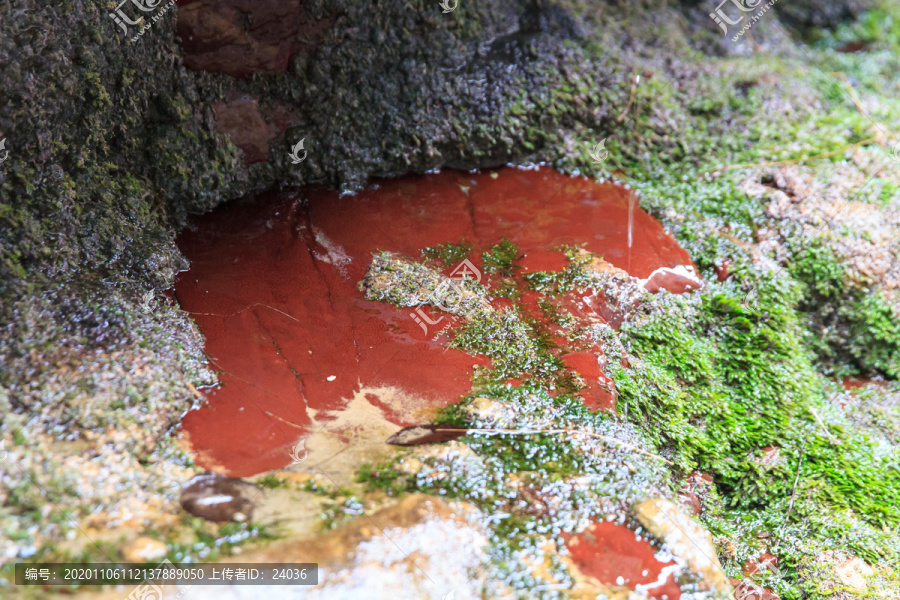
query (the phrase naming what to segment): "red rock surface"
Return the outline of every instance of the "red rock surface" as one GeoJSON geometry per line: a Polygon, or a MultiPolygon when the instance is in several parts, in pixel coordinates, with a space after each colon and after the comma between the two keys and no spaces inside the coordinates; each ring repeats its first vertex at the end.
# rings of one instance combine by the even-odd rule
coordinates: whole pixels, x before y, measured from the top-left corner
{"type": "Polygon", "coordinates": [[[228,136],[235,145],[243,151],[245,164],[251,164],[268,161],[270,155],[269,142],[280,134],[284,133],[289,126],[297,122],[296,110],[278,103],[262,103],[257,99],[246,94],[230,93],[222,100],[215,103],[212,107],[217,129],[228,136]]]}
{"type": "Polygon", "coordinates": [[[314,20],[307,16],[301,0],[178,0],[177,34],[181,40],[183,62],[187,68],[242,77],[261,71],[286,71],[293,56],[299,52],[309,53],[316,47],[324,34],[333,23],[328,20],[314,20]]]}
{"type": "MultiPolygon", "coordinates": [[[[438,308],[422,307],[429,320],[440,322],[426,327],[411,316],[414,310],[365,300],[358,287],[376,251],[389,250],[421,261],[421,248],[466,239],[476,247],[469,257],[480,270],[480,254],[505,237],[516,243],[532,268],[563,268],[565,264],[553,248],[577,244],[643,279],[659,268],[691,263],[689,257],[652,217],[638,209],[634,213],[633,248],[627,248],[627,191],[617,186],[563,176],[551,170],[502,169],[499,173],[469,174],[454,172],[382,182],[355,196],[311,189],[296,196],[266,196],[229,205],[198,218],[176,240],[192,267],[177,278],[176,295],[182,307],[192,314],[206,338],[206,350],[224,385],[207,393],[209,404],[184,416],[182,423],[200,466],[235,476],[248,476],[290,464],[290,446],[336,418],[358,392],[389,421],[404,427],[421,421],[421,407],[448,405],[470,392],[473,366],[487,360],[443,347],[447,335],[434,336],[455,322],[438,308]],[[390,404],[371,390],[386,388],[402,390],[390,404]]],[[[584,398],[594,408],[611,408],[615,402],[600,380],[600,371],[590,349],[566,348],[567,361],[588,383],[584,398]]],[[[568,300],[602,320],[598,298],[585,303],[583,293],[568,300]]]]}
{"type": "Polygon", "coordinates": [[[773,590],[759,586],[748,580],[729,578],[728,582],[734,588],[733,600],[780,600],[780,597],[773,590]]]}
{"type": "Polygon", "coordinates": [[[884,381],[861,378],[853,377],[848,377],[841,380],[843,387],[848,390],[859,389],[871,384],[883,388],[888,386],[884,381]]]}
{"type": "Polygon", "coordinates": [[[707,474],[694,471],[683,480],[679,494],[684,504],[686,504],[694,515],[700,515],[702,512],[702,503],[713,483],[712,477],[707,474]]]}
{"type": "Polygon", "coordinates": [[[733,262],[731,259],[721,258],[715,261],[715,270],[718,282],[722,282],[727,281],[732,275],[731,269],[733,262]]]}
{"type": "Polygon", "coordinates": [[[743,575],[751,576],[768,571],[778,573],[778,559],[773,555],[766,553],[761,553],[758,558],[746,561],[742,568],[743,575]]]}
{"type": "Polygon", "coordinates": [[[644,286],[650,293],[659,293],[663,291],[679,294],[698,289],[702,286],[702,282],[692,269],[679,268],[675,269],[666,267],[661,267],[653,272],[645,281],[644,286]]]}
{"type": "Polygon", "coordinates": [[[625,526],[603,521],[590,525],[586,530],[566,540],[566,545],[571,554],[572,559],[582,573],[596,579],[602,584],[614,586],[624,586],[635,590],[638,585],[644,586],[650,598],[658,599],[677,600],[681,597],[681,591],[673,575],[663,576],[663,567],[674,565],[674,561],[662,562],[655,558],[655,548],[645,539],[641,538],[625,526]]]}
{"type": "Polygon", "coordinates": [[[562,356],[563,363],[569,369],[578,373],[586,386],[581,393],[587,407],[593,410],[613,410],[615,406],[615,395],[613,391],[613,382],[602,373],[599,362],[603,360],[602,355],[596,352],[572,352],[562,356]]]}
{"type": "Polygon", "coordinates": [[[256,98],[245,97],[236,98],[229,102],[218,102],[212,106],[216,121],[217,129],[229,136],[233,143],[244,152],[246,164],[250,164],[267,161],[269,157],[269,142],[274,136],[259,109],[259,104],[256,98]]]}

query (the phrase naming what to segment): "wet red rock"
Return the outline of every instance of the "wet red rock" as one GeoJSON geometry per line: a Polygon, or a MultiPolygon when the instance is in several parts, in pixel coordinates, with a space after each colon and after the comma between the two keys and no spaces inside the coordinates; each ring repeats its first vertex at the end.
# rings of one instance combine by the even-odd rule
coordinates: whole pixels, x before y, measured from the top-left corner
{"type": "Polygon", "coordinates": [[[769,571],[779,574],[777,567],[779,562],[776,556],[766,553],[762,553],[755,559],[750,559],[746,561],[742,567],[742,572],[744,575],[751,576],[769,571]]]}
{"type": "Polygon", "coordinates": [[[267,107],[265,116],[257,99],[243,94],[230,94],[225,100],[217,102],[212,107],[217,129],[229,136],[232,142],[243,151],[245,164],[251,164],[269,161],[269,144],[278,134],[283,132],[289,122],[290,112],[278,106],[267,107]],[[273,113],[280,109],[288,118],[280,120],[273,118],[273,113]]]}
{"type": "Polygon", "coordinates": [[[574,352],[562,356],[563,362],[567,368],[578,373],[585,386],[581,393],[587,407],[592,410],[613,410],[615,406],[615,396],[612,390],[613,382],[602,373],[600,366],[601,356],[593,352],[574,352]]]}
{"type": "Polygon", "coordinates": [[[702,503],[699,495],[688,486],[684,484],[679,492],[679,497],[683,504],[690,510],[691,514],[697,516],[702,513],[702,503]]]}
{"type": "Polygon", "coordinates": [[[886,381],[854,377],[847,377],[840,381],[845,389],[850,390],[860,389],[869,385],[874,385],[882,388],[887,387],[886,381]]]}
{"type": "Polygon", "coordinates": [[[727,259],[717,259],[715,262],[715,270],[718,282],[722,282],[727,281],[732,275],[731,269],[733,262],[732,260],[725,258],[727,259]]]}
{"type": "Polygon", "coordinates": [[[698,289],[702,286],[702,282],[693,270],[693,268],[675,268],[661,267],[653,272],[645,281],[644,286],[650,293],[658,293],[664,291],[679,294],[698,289]]]}
{"type": "Polygon", "coordinates": [[[750,580],[744,579],[728,578],[728,581],[734,590],[733,600],[780,600],[780,597],[772,590],[767,588],[763,588],[750,580]]]}
{"type": "Polygon", "coordinates": [[[681,597],[681,591],[672,573],[663,571],[663,569],[674,565],[673,561],[663,562],[656,559],[654,547],[645,539],[641,538],[625,526],[607,522],[601,522],[593,524],[577,535],[568,537],[566,545],[574,562],[582,573],[596,579],[602,584],[612,586],[624,586],[634,590],[639,586],[646,590],[650,598],[658,599],[677,600],[681,597]]]}
{"type": "Polygon", "coordinates": [[[549,251],[535,251],[529,252],[521,257],[517,264],[522,267],[521,273],[528,273],[544,271],[557,272],[564,270],[568,266],[569,262],[564,252],[557,250],[551,250],[549,251]]]}
{"type": "MultiPolygon", "coordinates": [[[[182,424],[200,466],[235,476],[247,476],[290,464],[290,446],[317,429],[334,424],[354,395],[377,407],[388,420],[402,427],[421,422],[420,409],[453,403],[471,391],[472,366],[488,360],[445,348],[447,331],[460,321],[432,307],[402,308],[365,300],[357,287],[376,251],[389,250],[421,261],[421,248],[465,239],[473,244],[470,260],[480,269],[480,254],[505,237],[516,243],[526,267],[562,269],[566,263],[556,248],[564,245],[581,246],[639,278],[648,278],[657,268],[691,264],[689,257],[653,218],[639,209],[634,210],[633,245],[628,247],[628,193],[618,186],[563,176],[549,169],[531,170],[503,169],[495,176],[454,172],[383,182],[354,196],[313,189],[294,196],[265,195],[255,200],[235,203],[198,218],[178,238],[178,245],[191,262],[190,270],[179,275],[175,291],[182,308],[192,313],[205,337],[210,364],[220,371],[222,386],[207,393],[209,404],[184,416],[182,424]],[[389,403],[376,391],[389,388],[399,391],[389,403]]],[[[596,364],[581,358],[571,364],[587,380],[597,380],[596,364]]],[[[591,400],[601,407],[605,401],[597,396],[591,400]]],[[[563,353],[584,351],[567,347],[563,353]]]]}
{"type": "Polygon", "coordinates": [[[583,290],[574,290],[560,296],[557,303],[560,307],[573,316],[582,320],[591,321],[597,318],[611,327],[618,330],[624,319],[624,313],[609,305],[603,292],[589,289],[583,290]]]}

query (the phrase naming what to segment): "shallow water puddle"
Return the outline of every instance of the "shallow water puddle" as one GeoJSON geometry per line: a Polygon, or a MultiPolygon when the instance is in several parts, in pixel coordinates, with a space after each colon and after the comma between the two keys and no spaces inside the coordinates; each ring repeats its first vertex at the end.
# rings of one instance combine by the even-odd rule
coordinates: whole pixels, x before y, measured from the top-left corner
{"type": "MultiPolygon", "coordinates": [[[[306,436],[323,429],[350,439],[366,428],[385,425],[406,426],[428,419],[435,407],[448,405],[471,391],[472,366],[489,364],[487,359],[444,347],[445,335],[434,341],[436,328],[411,316],[413,310],[365,300],[358,287],[376,251],[387,250],[421,261],[423,247],[466,240],[475,246],[468,258],[481,269],[480,253],[506,237],[518,246],[524,271],[563,269],[567,261],[557,246],[579,245],[639,278],[649,278],[657,268],[691,264],[690,258],[653,218],[639,208],[633,210],[629,249],[629,195],[623,187],[564,176],[548,169],[531,170],[503,169],[497,172],[474,174],[451,172],[381,182],[356,196],[311,189],[292,196],[265,195],[251,201],[233,203],[198,218],[176,240],[192,266],[176,279],[176,295],[182,307],[192,314],[206,338],[206,350],[223,386],[208,392],[208,404],[186,415],[181,423],[200,466],[235,476],[248,476],[292,463],[291,448],[306,436]],[[365,416],[344,409],[366,405],[365,416]]],[[[572,296],[582,311],[603,313],[582,296],[572,296]]],[[[566,362],[576,369],[590,359],[579,353],[566,362]]],[[[424,309],[431,321],[444,316],[438,309],[424,309]]],[[[589,364],[586,379],[596,376],[589,364]]]]}

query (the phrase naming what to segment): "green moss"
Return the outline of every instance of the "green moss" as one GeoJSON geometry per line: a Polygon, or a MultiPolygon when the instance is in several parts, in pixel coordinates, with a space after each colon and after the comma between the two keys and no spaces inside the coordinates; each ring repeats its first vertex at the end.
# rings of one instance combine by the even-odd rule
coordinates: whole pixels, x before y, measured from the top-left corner
{"type": "Polygon", "coordinates": [[[467,257],[471,251],[473,247],[471,243],[462,240],[456,244],[447,243],[441,244],[431,247],[427,247],[422,250],[422,256],[430,260],[440,260],[445,266],[455,266],[467,257]]]}
{"type": "Polygon", "coordinates": [[[414,485],[409,476],[395,468],[398,458],[389,464],[375,466],[367,464],[361,465],[357,471],[356,481],[365,485],[369,491],[381,491],[391,497],[395,497],[415,489],[414,485]]]}
{"type": "Polygon", "coordinates": [[[790,273],[802,284],[803,297],[799,307],[805,318],[807,344],[816,352],[822,369],[836,376],[880,373],[896,379],[900,373],[900,314],[895,304],[891,303],[882,289],[871,289],[870,284],[849,282],[846,270],[833,250],[818,241],[803,246],[796,251],[789,265],[790,273]]]}
{"type": "Polygon", "coordinates": [[[264,489],[268,489],[269,490],[289,487],[289,480],[285,478],[281,478],[274,474],[269,473],[255,480],[255,484],[264,489]]]}
{"type": "Polygon", "coordinates": [[[524,278],[530,289],[552,296],[557,296],[572,290],[576,287],[590,284],[593,276],[585,270],[590,261],[590,257],[577,256],[570,253],[571,262],[560,272],[535,272],[526,274],[524,278]]]}
{"type": "Polygon", "coordinates": [[[519,258],[517,245],[505,238],[501,242],[491,245],[489,251],[482,254],[483,262],[483,267],[486,274],[502,277],[513,277],[520,267],[514,263],[519,258]]]}
{"type": "Polygon", "coordinates": [[[474,315],[454,334],[452,345],[472,352],[484,354],[491,358],[492,366],[485,382],[503,382],[510,378],[515,378],[524,374],[548,382],[554,382],[562,366],[560,359],[548,351],[552,348],[549,337],[540,324],[527,316],[523,316],[517,308],[486,312],[474,315]]]}
{"type": "MultiPolygon", "coordinates": [[[[639,358],[629,367],[613,367],[621,410],[662,446],[682,471],[699,470],[713,475],[724,521],[752,522],[755,530],[775,535],[770,541],[792,568],[815,558],[815,548],[839,549],[878,561],[900,559],[900,545],[887,533],[900,525],[900,509],[893,500],[900,492],[900,472],[895,459],[879,450],[879,444],[829,407],[828,382],[815,373],[795,307],[800,287],[785,285],[784,278],[760,279],[752,303],[732,284],[710,284],[696,299],[670,297],[643,320],[623,327],[623,340],[630,353],[639,358]],[[846,523],[830,523],[819,517],[823,507],[848,514],[846,523]],[[759,462],[766,448],[779,448],[780,458],[771,466],[759,462]],[[804,498],[789,512],[790,503],[798,497],[804,498]],[[804,545],[792,546],[800,538],[804,545]]],[[[781,590],[789,598],[798,597],[797,580],[790,577],[781,590]]],[[[728,530],[717,517],[707,519],[715,533],[728,530]]],[[[749,539],[746,530],[736,534],[729,538],[749,539]]],[[[753,557],[751,548],[743,559],[753,557]]]]}

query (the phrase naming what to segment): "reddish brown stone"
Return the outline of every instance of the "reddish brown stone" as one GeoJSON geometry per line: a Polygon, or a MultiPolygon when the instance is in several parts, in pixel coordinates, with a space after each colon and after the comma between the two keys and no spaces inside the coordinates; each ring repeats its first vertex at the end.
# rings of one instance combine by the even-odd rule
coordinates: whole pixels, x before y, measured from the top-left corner
{"type": "Polygon", "coordinates": [[[861,388],[872,385],[882,388],[886,388],[887,386],[886,382],[877,380],[854,377],[848,377],[841,380],[841,383],[845,389],[853,391],[852,390],[861,388]]]}
{"type": "Polygon", "coordinates": [[[690,509],[694,515],[699,515],[702,511],[702,500],[707,494],[708,488],[712,483],[712,478],[708,474],[697,472],[693,472],[686,477],[679,494],[682,500],[690,509]]]}
{"type": "Polygon", "coordinates": [[[467,433],[467,429],[456,426],[444,424],[427,424],[423,425],[416,425],[404,428],[397,432],[387,439],[386,443],[399,446],[410,446],[426,444],[440,443],[457,439],[463,436],[467,433]]]}
{"type": "Polygon", "coordinates": [[[332,24],[330,20],[313,20],[304,12],[302,0],[179,0],[177,34],[181,40],[184,65],[191,69],[222,73],[242,78],[258,71],[286,71],[294,54],[300,52],[309,53],[317,46],[323,34],[332,24]]]}
{"type": "Polygon", "coordinates": [[[245,96],[230,102],[220,102],[212,106],[215,116],[218,129],[229,136],[233,143],[244,152],[246,164],[268,161],[269,151],[268,143],[274,136],[260,113],[258,100],[245,96]]]}
{"type": "Polygon", "coordinates": [[[698,471],[694,471],[687,477],[692,483],[694,485],[707,485],[713,483],[713,479],[711,475],[698,471]]]}
{"type": "Polygon", "coordinates": [[[690,489],[685,487],[681,491],[679,496],[683,502],[683,503],[687,505],[693,515],[700,515],[702,511],[702,507],[700,499],[698,495],[690,489]]]}
{"type": "Polygon", "coordinates": [[[643,285],[650,292],[655,294],[664,291],[676,294],[680,294],[690,291],[699,289],[702,285],[702,282],[691,267],[681,267],[671,268],[665,267],[660,268],[653,272],[643,285]]]}
{"type": "Polygon", "coordinates": [[[718,282],[724,282],[732,276],[731,270],[732,262],[730,259],[718,259],[715,264],[715,270],[718,282]]]}
{"type": "Polygon", "coordinates": [[[742,568],[742,571],[745,575],[750,576],[773,570],[777,572],[778,560],[776,556],[766,553],[761,553],[758,558],[746,561],[742,568]]]}
{"type": "Polygon", "coordinates": [[[216,103],[213,108],[218,130],[227,135],[235,145],[243,151],[246,164],[265,162],[269,160],[269,143],[294,122],[293,110],[277,103],[267,107],[261,107],[257,99],[243,94],[229,96],[226,100],[216,103]]]}
{"type": "Polygon", "coordinates": [[[180,502],[183,509],[192,515],[216,522],[224,522],[228,521],[241,522],[247,521],[251,518],[254,507],[251,499],[256,495],[254,485],[241,479],[208,472],[196,476],[183,485],[180,502]]]}
{"type": "MultiPolygon", "coordinates": [[[[664,567],[675,564],[671,561],[665,563],[658,561],[655,556],[656,549],[645,539],[640,538],[627,527],[609,522],[592,523],[586,530],[574,536],[566,536],[566,545],[571,554],[572,559],[582,573],[593,577],[603,584],[625,586],[634,590],[638,584],[644,586],[657,582],[664,567]]],[[[650,598],[659,599],[678,600],[681,596],[680,587],[671,574],[662,584],[649,587],[647,591],[650,598]]]]}

